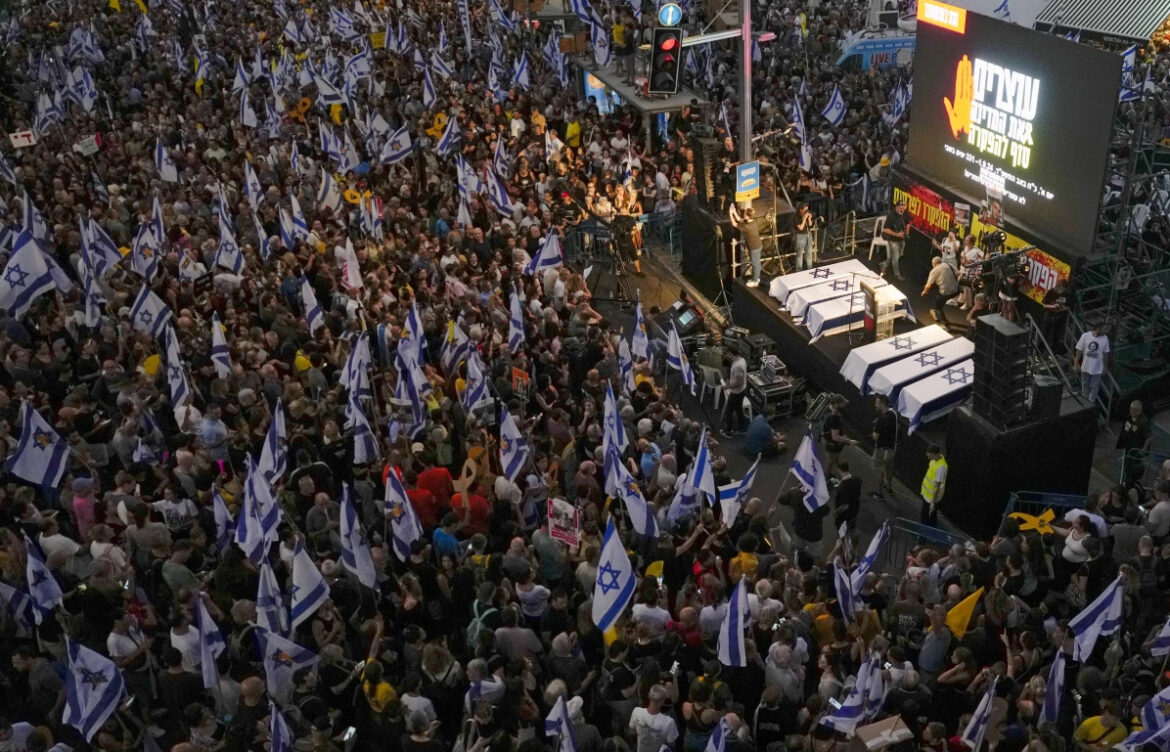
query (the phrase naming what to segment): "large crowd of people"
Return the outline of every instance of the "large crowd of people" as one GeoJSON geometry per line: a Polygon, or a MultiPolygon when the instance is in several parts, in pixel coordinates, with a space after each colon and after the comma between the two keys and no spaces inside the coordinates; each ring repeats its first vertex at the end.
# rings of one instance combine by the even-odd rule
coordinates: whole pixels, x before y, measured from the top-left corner
{"type": "MultiPolygon", "coordinates": [[[[261,750],[560,751],[844,750],[862,724],[900,718],[895,750],[958,750],[972,728],[999,752],[1107,748],[1137,729],[1133,717],[1164,684],[1157,634],[1166,610],[1170,479],[1147,500],[1112,491],[1054,528],[1006,523],[995,540],[940,551],[924,545],[892,570],[856,555],[876,533],[853,528],[860,489],[840,449],[857,441],[834,432],[831,472],[852,500],[836,511],[846,537],[831,546],[827,504],[811,511],[801,490],[757,487],[743,502],[679,507],[697,463],[708,461],[716,486],[733,484],[717,442],[671,398],[663,370],[676,354],[650,313],[629,337],[592,305],[587,280],[560,262],[556,238],[584,215],[632,215],[671,208],[695,173],[684,112],[650,153],[640,146],[641,114],[627,105],[606,116],[574,95],[556,39],[493,2],[179,2],[172,0],[58,0],[14,4],[0,26],[0,120],[22,148],[0,147],[0,251],[4,251],[0,447],[9,461],[0,491],[1,752],[55,750],[249,752],[261,750]],[[630,605],[600,631],[594,601],[610,596],[603,548],[612,527],[638,576],[630,605]],[[1093,646],[1078,626],[1084,607],[1115,595],[1125,616],[1093,646]],[[1126,555],[1110,528],[1150,527],[1126,555]],[[615,461],[605,453],[619,421],[628,444],[615,461]],[[777,505],[793,508],[792,535],[776,519],[777,505]],[[636,489],[614,489],[615,464],[636,489]],[[861,573],[844,591],[836,575],[861,573]]],[[[782,34],[759,54],[757,132],[789,120],[795,95],[805,102],[816,168],[800,179],[793,144],[765,145],[793,182],[826,194],[858,173],[878,177],[898,161],[902,138],[883,101],[905,70],[848,74],[832,68],[836,39],[862,23],[863,8],[840,1],[760,7],[760,24],[782,34]],[[837,83],[849,98],[845,125],[831,130],[815,117],[837,83]]],[[[739,440],[769,459],[785,447],[759,415],[739,440]]],[[[715,52],[692,75],[719,102],[728,64],[715,52]]],[[[745,115],[726,106],[706,116],[715,129],[745,115]]],[[[627,25],[627,9],[596,4],[600,16],[627,25]]],[[[688,23],[705,23],[704,8],[688,7],[688,23]]]]}

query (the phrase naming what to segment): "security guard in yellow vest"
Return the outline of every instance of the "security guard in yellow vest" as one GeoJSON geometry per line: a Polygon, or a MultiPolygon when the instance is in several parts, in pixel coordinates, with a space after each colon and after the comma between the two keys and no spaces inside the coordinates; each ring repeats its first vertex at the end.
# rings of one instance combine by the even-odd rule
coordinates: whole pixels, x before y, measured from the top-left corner
{"type": "Polygon", "coordinates": [[[936,445],[930,445],[927,451],[928,467],[921,485],[920,494],[922,500],[921,521],[932,526],[937,526],[938,518],[938,507],[944,495],[946,488],[948,465],[940,447],[936,445]]]}

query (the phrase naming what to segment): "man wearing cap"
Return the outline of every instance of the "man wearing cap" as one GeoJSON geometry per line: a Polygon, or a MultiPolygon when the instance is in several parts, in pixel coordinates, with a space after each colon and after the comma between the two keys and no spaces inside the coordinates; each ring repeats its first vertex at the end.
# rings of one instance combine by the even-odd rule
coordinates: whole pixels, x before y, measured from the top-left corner
{"type": "MultiPolygon", "coordinates": [[[[900,200],[895,203],[893,211],[886,215],[882,233],[888,244],[888,259],[886,263],[892,268],[895,278],[899,280],[904,279],[900,272],[899,261],[904,250],[907,224],[905,217],[905,202],[900,200]]],[[[883,274],[886,268],[883,264],[883,274]]]]}

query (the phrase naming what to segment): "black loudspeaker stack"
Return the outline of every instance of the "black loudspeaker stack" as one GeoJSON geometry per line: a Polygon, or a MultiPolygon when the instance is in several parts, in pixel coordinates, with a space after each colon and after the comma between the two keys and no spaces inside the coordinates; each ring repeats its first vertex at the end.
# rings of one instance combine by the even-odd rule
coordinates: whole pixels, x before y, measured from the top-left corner
{"type": "Polygon", "coordinates": [[[996,314],[977,318],[975,337],[973,403],[974,412],[997,427],[1004,428],[1020,424],[1027,418],[1026,400],[1028,388],[1027,364],[1029,341],[1027,330],[996,314]]]}
{"type": "Polygon", "coordinates": [[[717,139],[709,138],[699,138],[694,141],[694,156],[696,188],[700,203],[705,207],[719,206],[715,199],[718,188],[718,156],[721,145],[717,139]]]}

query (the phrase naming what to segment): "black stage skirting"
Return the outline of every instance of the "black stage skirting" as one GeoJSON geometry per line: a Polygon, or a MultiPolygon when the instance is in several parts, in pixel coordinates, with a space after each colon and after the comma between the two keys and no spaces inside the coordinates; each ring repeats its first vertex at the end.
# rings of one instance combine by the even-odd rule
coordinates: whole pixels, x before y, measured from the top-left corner
{"type": "MultiPolygon", "coordinates": [[[[735,324],[771,337],[776,343],[778,357],[796,374],[805,377],[815,391],[830,391],[844,395],[849,401],[842,413],[848,433],[872,450],[871,429],[874,417],[872,401],[862,397],[859,390],[841,376],[839,371],[852,346],[848,334],[824,337],[811,345],[808,330],[793,323],[792,318],[768,295],[766,282],[757,288],[748,288],[738,279],[728,289],[732,296],[732,312],[735,324]]],[[[926,449],[931,444],[944,444],[948,416],[921,426],[913,435],[906,435],[907,421],[900,421],[899,443],[895,458],[895,474],[908,487],[917,489],[927,468],[926,449]]],[[[922,324],[901,320],[895,324],[898,333],[919,328],[922,324]]],[[[861,345],[860,330],[852,335],[856,344],[861,345]]],[[[918,302],[915,295],[910,295],[912,304],[918,302]]],[[[916,312],[920,319],[927,318],[916,312]]]]}

